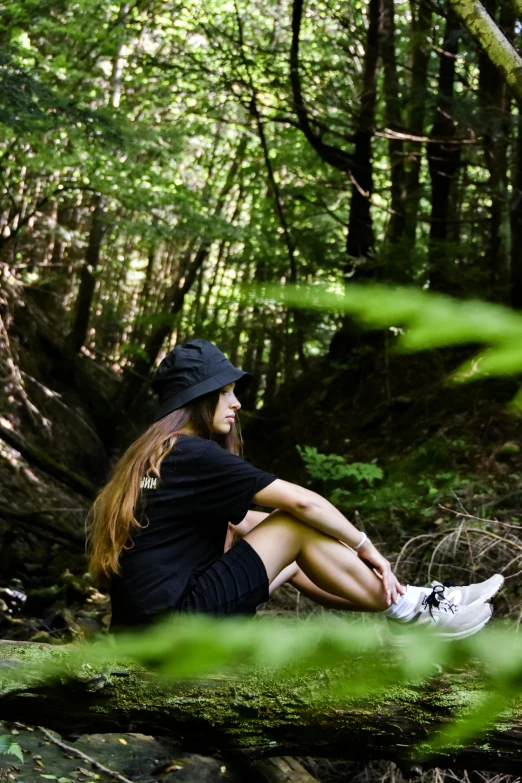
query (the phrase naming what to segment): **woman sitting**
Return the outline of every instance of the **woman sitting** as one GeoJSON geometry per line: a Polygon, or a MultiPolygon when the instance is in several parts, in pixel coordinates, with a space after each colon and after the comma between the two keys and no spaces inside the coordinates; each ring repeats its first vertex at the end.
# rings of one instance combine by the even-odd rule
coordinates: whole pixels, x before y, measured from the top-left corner
{"type": "Polygon", "coordinates": [[[389,564],[364,533],[357,530],[330,502],[316,493],[257,469],[242,459],[237,415],[241,405],[237,397],[252,377],[234,366],[215,345],[197,338],[173,349],[162,361],[153,378],[153,389],[159,393],[159,409],[154,423],[127,449],[92,507],[89,536],[91,571],[110,583],[113,629],[151,623],[166,613],[202,613],[223,616],[254,613],[258,605],[268,600],[270,592],[286,580],[324,607],[379,613],[396,622],[428,626],[444,639],[460,639],[478,632],[491,618],[492,608],[487,601],[502,587],[504,577],[497,575],[481,584],[459,589],[460,603],[439,584],[432,588],[400,585],[389,564]],[[238,530],[241,540],[225,552],[229,522],[238,530]],[[249,511],[252,502],[275,510],[271,514],[249,511]]]}

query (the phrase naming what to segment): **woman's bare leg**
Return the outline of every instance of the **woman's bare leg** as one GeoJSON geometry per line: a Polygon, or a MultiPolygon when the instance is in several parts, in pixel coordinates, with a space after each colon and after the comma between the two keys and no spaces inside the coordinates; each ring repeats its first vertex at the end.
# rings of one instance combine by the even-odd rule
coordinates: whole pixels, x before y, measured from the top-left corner
{"type": "Polygon", "coordinates": [[[295,561],[280,572],[270,585],[270,596],[279,587],[286,582],[293,585],[299,592],[319,605],[328,608],[341,610],[356,611],[357,607],[345,599],[336,596],[321,589],[310,580],[295,561]]]}
{"type": "Polygon", "coordinates": [[[269,588],[270,596],[278,588],[283,584],[287,582],[293,582],[293,579],[297,574],[300,570],[296,562],[294,562],[286,567],[276,576],[274,580],[270,583],[269,588]]]}
{"type": "Polygon", "coordinates": [[[319,605],[327,608],[348,611],[357,611],[358,607],[352,602],[321,589],[313,582],[306,575],[298,566],[295,575],[291,578],[290,582],[299,592],[319,605]]]}
{"type": "Polygon", "coordinates": [[[351,549],[340,542],[315,530],[287,512],[275,511],[247,534],[245,538],[262,558],[271,584],[284,569],[295,561],[312,583],[322,591],[342,599],[350,604],[350,608],[359,611],[381,611],[387,608],[382,583],[375,573],[363,563],[351,549]]]}

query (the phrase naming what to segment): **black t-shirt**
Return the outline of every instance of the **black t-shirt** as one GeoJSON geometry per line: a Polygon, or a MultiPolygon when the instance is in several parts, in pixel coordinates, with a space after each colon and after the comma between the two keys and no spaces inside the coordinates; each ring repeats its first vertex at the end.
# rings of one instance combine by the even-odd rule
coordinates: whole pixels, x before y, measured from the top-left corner
{"type": "Polygon", "coordinates": [[[113,578],[111,586],[112,616],[111,627],[126,626],[144,621],[147,617],[176,604],[183,592],[191,575],[205,570],[223,554],[228,523],[237,524],[243,520],[250,507],[254,495],[274,481],[277,476],[259,470],[238,456],[231,454],[213,441],[182,434],[161,464],[159,481],[155,476],[143,477],[141,501],[137,510],[137,517],[144,526],[133,533],[131,546],[120,555],[121,575],[113,578]]]}

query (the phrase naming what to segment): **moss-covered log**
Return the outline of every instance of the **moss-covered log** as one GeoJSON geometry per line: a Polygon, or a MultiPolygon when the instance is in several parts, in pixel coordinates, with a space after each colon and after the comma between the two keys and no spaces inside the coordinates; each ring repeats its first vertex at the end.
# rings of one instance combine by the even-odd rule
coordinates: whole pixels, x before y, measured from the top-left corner
{"type": "MultiPolygon", "coordinates": [[[[69,647],[29,644],[5,643],[0,644],[1,699],[0,719],[47,725],[70,738],[88,732],[140,732],[171,737],[185,750],[209,754],[218,753],[232,761],[247,761],[271,756],[309,755],[356,760],[390,759],[402,766],[440,766],[519,773],[522,766],[522,710],[497,723],[487,736],[427,759],[420,749],[429,737],[467,707],[481,700],[485,684],[473,671],[465,670],[442,674],[428,683],[388,687],[362,702],[325,695],[331,671],[275,683],[258,675],[215,677],[196,682],[172,682],[146,671],[112,667],[99,673],[87,666],[80,676],[67,675],[69,647]],[[37,673],[22,680],[17,673],[27,670],[20,665],[43,661],[60,662],[62,674],[59,681],[45,683],[37,673]]],[[[346,677],[363,678],[367,661],[360,660],[346,669],[346,677]]]]}

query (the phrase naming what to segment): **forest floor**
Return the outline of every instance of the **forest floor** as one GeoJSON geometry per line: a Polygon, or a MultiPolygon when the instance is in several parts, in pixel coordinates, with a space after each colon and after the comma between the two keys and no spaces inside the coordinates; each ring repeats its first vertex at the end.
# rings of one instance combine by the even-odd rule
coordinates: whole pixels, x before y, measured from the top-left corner
{"type": "Polygon", "coordinates": [[[9,733],[13,741],[19,744],[23,761],[19,760],[7,764],[7,755],[4,761],[4,779],[29,783],[42,783],[46,780],[61,783],[93,783],[97,781],[108,783],[117,779],[114,773],[137,783],[154,780],[163,781],[173,780],[206,783],[220,778],[225,783],[234,783],[234,777],[221,772],[222,764],[213,759],[205,759],[204,764],[198,763],[200,758],[181,753],[174,755],[156,739],[142,735],[109,734],[97,735],[83,735],[71,743],[66,742],[54,732],[50,735],[63,745],[58,745],[38,727],[15,724],[0,723],[0,733],[4,736],[9,733]],[[195,766],[203,766],[201,773],[197,778],[193,773],[195,766]]]}

